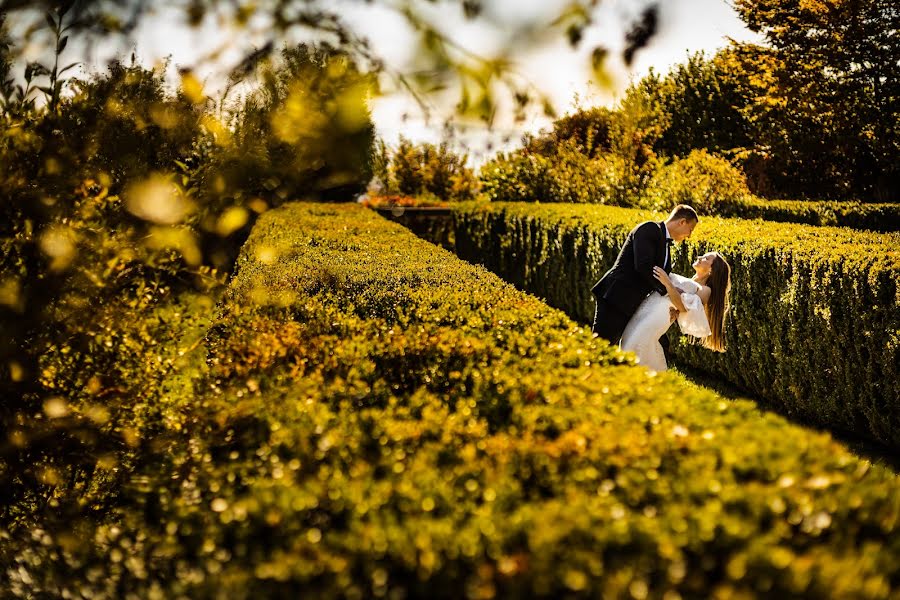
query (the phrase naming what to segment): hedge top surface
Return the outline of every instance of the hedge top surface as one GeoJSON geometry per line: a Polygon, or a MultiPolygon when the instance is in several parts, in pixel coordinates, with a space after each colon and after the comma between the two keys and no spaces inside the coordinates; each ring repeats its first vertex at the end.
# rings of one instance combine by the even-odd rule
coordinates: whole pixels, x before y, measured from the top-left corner
{"type": "MultiPolygon", "coordinates": [[[[774,222],[755,219],[721,218],[701,215],[699,224],[690,240],[725,247],[739,244],[743,253],[775,248],[779,251],[820,260],[839,259],[861,265],[872,265],[900,270],[900,233],[881,233],[836,227],[774,222]]],[[[549,203],[508,203],[475,201],[454,205],[453,211],[470,212],[474,209],[486,211],[502,211],[525,218],[538,218],[544,214],[563,225],[581,226],[585,225],[597,230],[609,229],[618,233],[625,226],[625,231],[645,220],[665,220],[667,213],[600,205],[549,203]]]]}

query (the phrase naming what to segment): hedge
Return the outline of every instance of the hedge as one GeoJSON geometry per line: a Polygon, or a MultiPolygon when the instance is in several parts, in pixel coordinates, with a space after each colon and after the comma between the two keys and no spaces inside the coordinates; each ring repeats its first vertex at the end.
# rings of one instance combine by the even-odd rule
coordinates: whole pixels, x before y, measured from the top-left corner
{"type": "Polygon", "coordinates": [[[891,597],[900,586],[900,481],[893,473],[855,457],[825,434],[810,432],[745,401],[728,402],[668,374],[653,376],[562,313],[360,207],[293,204],[262,214],[243,250],[216,325],[207,333],[208,371],[197,378],[192,396],[180,397],[183,436],[160,448],[133,477],[114,521],[67,543],[36,532],[30,540],[4,541],[0,555],[19,549],[7,574],[15,594],[104,597],[404,597],[457,598],[590,596],[647,598],[770,597],[891,597]]]}
{"type": "MultiPolygon", "coordinates": [[[[766,401],[788,415],[835,430],[845,430],[900,449],[900,236],[843,229],[704,217],[689,242],[674,247],[674,272],[690,274],[693,259],[713,249],[722,252],[732,264],[732,312],[726,328],[727,352],[721,355],[683,342],[673,329],[671,334],[678,363],[713,374],[766,401]]],[[[594,302],[589,289],[612,264],[629,229],[647,219],[663,220],[664,215],[603,206],[468,203],[453,208],[453,227],[457,252],[463,258],[482,263],[519,287],[546,298],[548,303],[589,324],[593,317],[594,302]]]]}
{"type": "Polygon", "coordinates": [[[881,232],[900,232],[900,203],[873,203],[822,201],[776,200],[766,200],[758,198],[749,198],[739,202],[725,203],[719,206],[719,216],[782,222],[827,226],[844,227],[881,232]]]}

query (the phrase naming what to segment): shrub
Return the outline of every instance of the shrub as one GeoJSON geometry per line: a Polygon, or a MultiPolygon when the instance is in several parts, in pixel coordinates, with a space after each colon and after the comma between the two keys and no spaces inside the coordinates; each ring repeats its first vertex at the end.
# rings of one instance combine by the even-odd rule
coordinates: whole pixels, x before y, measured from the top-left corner
{"type": "MultiPolygon", "coordinates": [[[[832,429],[849,431],[897,448],[900,444],[900,348],[896,333],[900,328],[900,300],[896,236],[844,229],[703,217],[691,240],[674,250],[674,272],[689,274],[693,259],[712,249],[722,252],[732,264],[732,312],[726,331],[728,349],[723,355],[684,345],[674,333],[672,338],[679,363],[712,373],[793,416],[832,429]]],[[[664,218],[664,214],[607,207],[510,205],[487,205],[470,202],[453,208],[453,234],[460,257],[482,263],[519,287],[546,298],[548,302],[584,322],[591,321],[595,304],[588,290],[612,264],[628,231],[643,220],[664,218]]]]}
{"type": "Polygon", "coordinates": [[[703,150],[694,150],[687,157],[675,159],[670,163],[657,169],[638,203],[641,207],[653,210],[667,210],[677,204],[687,204],[692,206],[702,214],[715,215],[740,212],[741,203],[751,196],[743,173],[724,159],[710,154],[703,150]]]}
{"type": "Polygon", "coordinates": [[[719,216],[736,217],[751,219],[757,218],[769,221],[810,224],[820,226],[830,226],[845,227],[882,232],[900,232],[900,204],[823,201],[769,200],[752,197],[738,202],[720,204],[718,211],[719,216]]]}
{"type": "Polygon", "coordinates": [[[560,146],[567,143],[574,143],[578,150],[591,158],[595,158],[601,154],[611,150],[611,140],[610,135],[616,115],[613,111],[604,107],[594,107],[589,109],[579,110],[555,121],[550,131],[536,136],[526,134],[523,145],[528,152],[550,157],[555,155],[560,146]]]}
{"type": "MultiPolygon", "coordinates": [[[[176,368],[189,345],[181,345],[189,305],[211,301],[218,278],[212,267],[229,269],[255,214],[268,205],[255,194],[266,190],[269,202],[280,198],[286,180],[325,196],[359,175],[358,187],[369,177],[352,171],[368,160],[365,127],[363,78],[340,60],[305,63],[300,56],[288,53],[307,85],[318,84],[305,95],[294,88],[270,106],[315,119],[310,105],[325,111],[347,138],[326,127],[328,153],[315,154],[302,169],[297,154],[264,153],[286,149],[285,140],[296,134],[305,152],[314,146],[307,130],[298,131],[266,111],[266,129],[232,131],[218,120],[194,77],[186,75],[179,93],[166,91],[162,71],[114,62],[107,73],[71,85],[75,94],[35,107],[34,90],[50,69],[27,66],[26,92],[0,81],[0,189],[0,397],[4,398],[0,415],[0,484],[10,501],[0,520],[0,530],[16,529],[17,535],[80,541],[79,534],[112,514],[140,461],[138,448],[164,447],[169,434],[182,424],[171,405],[195,375],[176,368]],[[236,151],[235,140],[248,141],[236,151]]],[[[49,15],[59,30],[69,1],[49,15]]],[[[65,82],[58,77],[48,88],[57,89],[65,82]]]]}
{"type": "Polygon", "coordinates": [[[297,197],[330,201],[346,201],[363,191],[372,174],[371,156],[374,142],[374,130],[367,98],[374,83],[370,74],[364,73],[348,53],[323,44],[319,46],[301,45],[283,48],[278,61],[264,64],[259,70],[261,85],[238,103],[231,117],[233,135],[224,128],[220,141],[221,150],[213,155],[207,169],[210,190],[219,189],[220,195],[260,196],[275,204],[297,197]]]}
{"type": "Polygon", "coordinates": [[[516,152],[509,154],[499,153],[497,157],[482,166],[479,173],[482,193],[488,200],[502,202],[535,202],[545,198],[549,201],[553,201],[550,196],[549,173],[551,161],[543,155],[523,152],[516,152]]]}
{"type": "Polygon", "coordinates": [[[477,192],[478,182],[471,169],[466,166],[468,156],[455,154],[445,142],[438,145],[426,143],[415,144],[409,140],[401,137],[398,148],[391,150],[381,141],[376,162],[380,166],[375,173],[380,189],[374,190],[370,188],[370,195],[388,194],[393,195],[426,197],[434,201],[456,201],[472,199],[477,192]]]}
{"type": "Polygon", "coordinates": [[[623,159],[607,152],[592,159],[580,151],[574,141],[567,141],[558,147],[554,156],[549,157],[524,151],[508,155],[501,155],[481,168],[480,174],[482,191],[485,198],[494,201],[560,202],[614,204],[627,204],[631,195],[628,185],[630,170],[623,159]]]}

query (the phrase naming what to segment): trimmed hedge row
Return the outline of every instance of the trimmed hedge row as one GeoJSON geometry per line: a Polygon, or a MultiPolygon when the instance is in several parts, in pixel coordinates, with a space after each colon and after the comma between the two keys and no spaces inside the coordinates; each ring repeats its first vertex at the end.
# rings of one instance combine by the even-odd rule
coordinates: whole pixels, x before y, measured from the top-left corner
{"type": "MultiPolygon", "coordinates": [[[[690,241],[674,247],[674,272],[690,274],[692,260],[710,250],[720,250],[732,264],[732,310],[726,331],[728,350],[723,355],[687,344],[671,331],[677,362],[714,374],[804,420],[834,429],[851,431],[897,448],[900,444],[900,236],[842,229],[704,217],[690,241]]],[[[546,298],[549,303],[586,323],[593,319],[594,301],[588,289],[612,264],[628,231],[643,220],[665,218],[662,214],[603,206],[468,203],[453,208],[454,233],[457,252],[462,258],[482,263],[517,286],[546,298]]]]}
{"type": "Polygon", "coordinates": [[[40,535],[7,573],[15,587],[39,594],[103,597],[405,597],[458,598],[587,596],[648,598],[817,597],[889,598],[900,588],[900,479],[855,457],[825,434],[812,433],[742,401],[728,402],[668,374],[653,376],[560,313],[508,284],[359,207],[294,204],[262,214],[244,248],[218,322],[207,335],[209,370],[195,382],[195,397],[182,399],[183,438],[156,450],[158,461],[136,473],[116,522],[93,533],[92,543],[61,545],[40,535]]]}
{"type": "Polygon", "coordinates": [[[735,217],[747,219],[762,219],[768,221],[826,226],[844,227],[881,232],[900,232],[900,203],[871,203],[824,201],[768,200],[753,198],[730,203],[723,203],[718,206],[718,215],[724,217],[735,217]]]}

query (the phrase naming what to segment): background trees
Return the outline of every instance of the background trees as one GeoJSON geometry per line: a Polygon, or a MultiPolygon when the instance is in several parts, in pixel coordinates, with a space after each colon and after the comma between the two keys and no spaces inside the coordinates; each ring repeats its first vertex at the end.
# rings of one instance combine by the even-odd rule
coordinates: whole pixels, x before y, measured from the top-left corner
{"type": "Polygon", "coordinates": [[[858,0],[811,2],[791,0],[738,0],[735,6],[751,29],[762,33],[772,50],[771,72],[775,83],[767,97],[779,110],[771,115],[791,148],[777,145],[777,134],[764,136],[784,165],[777,174],[783,177],[783,186],[790,190],[792,177],[798,191],[815,183],[814,176],[823,183],[822,193],[834,188],[834,196],[865,195],[883,201],[900,199],[900,75],[900,6],[889,0],[858,0]]]}
{"type": "Polygon", "coordinates": [[[652,73],[631,86],[614,112],[599,108],[584,109],[557,121],[549,134],[526,137],[525,148],[548,156],[561,140],[572,139],[591,158],[601,151],[618,155],[640,172],[643,164],[657,156],[671,161],[699,149],[726,157],[743,170],[751,191],[764,197],[875,201],[886,202],[900,200],[900,82],[900,11],[896,4],[880,0],[856,1],[797,2],[792,0],[742,0],[736,6],[750,28],[765,35],[766,45],[733,43],[713,56],[694,55],[665,75],[652,73]]]}
{"type": "Polygon", "coordinates": [[[373,161],[376,165],[372,193],[379,194],[420,197],[432,201],[452,201],[472,199],[477,191],[477,180],[471,169],[467,166],[468,156],[457,154],[451,150],[446,142],[437,145],[426,143],[416,144],[402,136],[396,148],[389,148],[383,141],[379,142],[373,161]]]}

